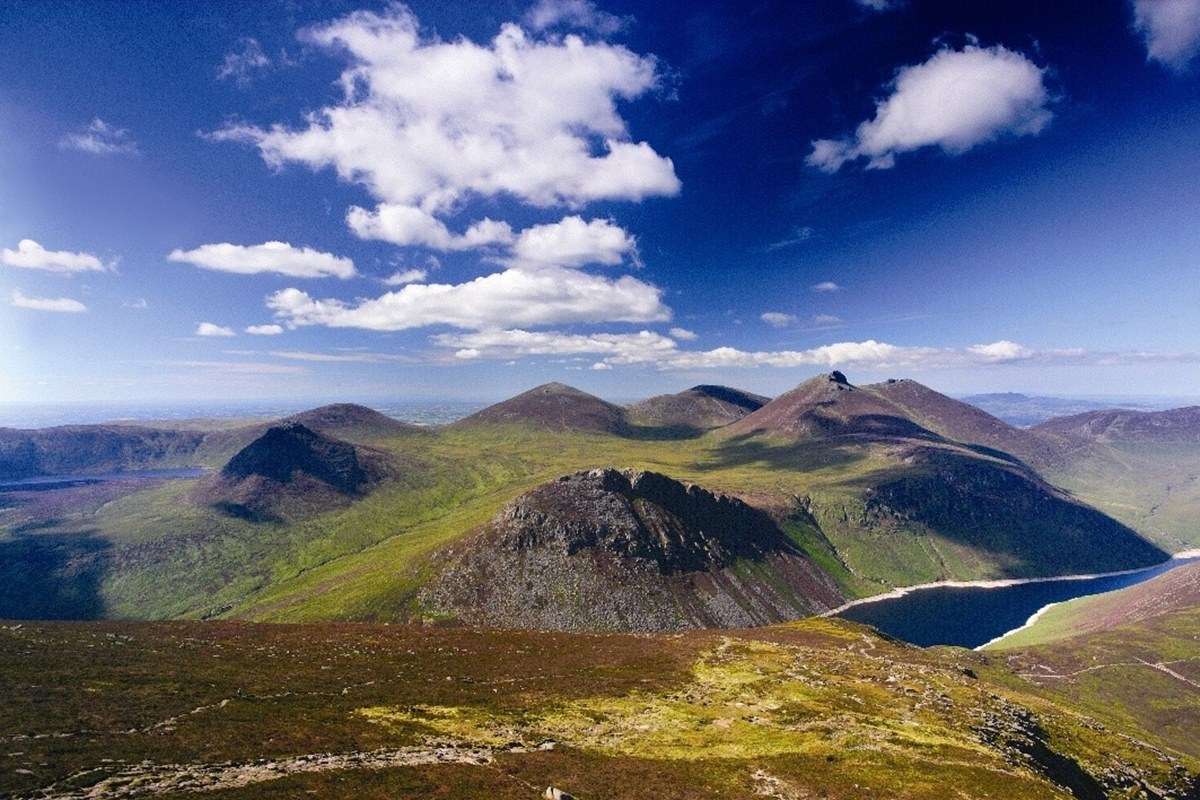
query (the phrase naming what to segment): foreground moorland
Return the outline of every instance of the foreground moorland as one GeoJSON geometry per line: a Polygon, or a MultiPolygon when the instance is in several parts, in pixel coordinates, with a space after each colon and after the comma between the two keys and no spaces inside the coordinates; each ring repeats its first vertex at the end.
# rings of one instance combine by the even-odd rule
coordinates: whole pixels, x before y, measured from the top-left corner
{"type": "Polygon", "coordinates": [[[10,624],[0,628],[0,672],[6,676],[6,703],[0,706],[0,794],[18,798],[166,797],[201,793],[210,799],[314,796],[535,798],[549,785],[583,798],[943,798],[949,796],[1007,798],[1196,797],[1200,754],[1164,719],[1129,718],[1103,704],[1106,675],[1068,690],[1016,674],[1003,657],[950,648],[924,650],[889,641],[852,622],[814,619],[748,631],[700,631],[664,636],[533,633],[354,624],[262,625],[223,622],[10,624]]]}

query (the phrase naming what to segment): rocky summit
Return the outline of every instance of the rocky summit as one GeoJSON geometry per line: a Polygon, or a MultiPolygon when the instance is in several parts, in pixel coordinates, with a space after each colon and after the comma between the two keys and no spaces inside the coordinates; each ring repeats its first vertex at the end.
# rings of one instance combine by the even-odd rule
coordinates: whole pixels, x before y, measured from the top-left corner
{"type": "Polygon", "coordinates": [[[649,631],[758,624],[794,618],[839,605],[842,595],[835,585],[801,553],[770,516],[738,499],[651,472],[607,468],[573,473],[537,487],[511,502],[476,536],[446,552],[449,566],[424,592],[421,599],[432,611],[500,626],[565,630],[618,630],[649,631]]]}

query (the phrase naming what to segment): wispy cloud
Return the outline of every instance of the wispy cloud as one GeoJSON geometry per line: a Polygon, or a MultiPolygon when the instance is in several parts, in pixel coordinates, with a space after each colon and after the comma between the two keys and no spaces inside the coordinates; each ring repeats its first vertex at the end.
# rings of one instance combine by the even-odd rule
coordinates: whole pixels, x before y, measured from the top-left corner
{"type": "Polygon", "coordinates": [[[117,155],[139,155],[138,145],[128,130],[110,125],[97,116],[84,128],[66,135],[58,142],[61,148],[102,156],[117,155]]]}
{"type": "Polygon", "coordinates": [[[236,48],[226,54],[217,71],[217,77],[221,80],[231,80],[242,89],[249,86],[255,75],[271,67],[271,61],[256,38],[246,37],[239,40],[236,48]]]}
{"type": "Polygon", "coordinates": [[[31,310],[60,313],[82,313],[87,311],[87,306],[75,299],[67,298],[43,298],[27,296],[18,290],[13,292],[11,299],[11,306],[31,310]]]}
{"type": "Polygon", "coordinates": [[[811,290],[815,292],[833,292],[840,291],[843,287],[832,281],[823,281],[810,286],[811,290]]]}
{"type": "Polygon", "coordinates": [[[332,353],[301,351],[271,351],[267,354],[280,359],[320,363],[385,363],[389,362],[414,363],[420,360],[408,355],[370,352],[354,352],[332,353]]]}
{"type": "Polygon", "coordinates": [[[774,311],[760,313],[760,319],[769,325],[776,328],[783,328],[792,326],[798,321],[798,317],[792,314],[774,311]]]}
{"type": "Polygon", "coordinates": [[[803,226],[795,229],[792,236],[769,244],[764,249],[769,252],[789,247],[805,242],[813,238],[815,234],[814,228],[807,226],[803,226]]]}
{"type": "Polygon", "coordinates": [[[260,325],[252,325],[245,328],[244,332],[251,335],[266,336],[273,336],[282,334],[285,330],[282,326],[275,324],[262,324],[260,325]]]}

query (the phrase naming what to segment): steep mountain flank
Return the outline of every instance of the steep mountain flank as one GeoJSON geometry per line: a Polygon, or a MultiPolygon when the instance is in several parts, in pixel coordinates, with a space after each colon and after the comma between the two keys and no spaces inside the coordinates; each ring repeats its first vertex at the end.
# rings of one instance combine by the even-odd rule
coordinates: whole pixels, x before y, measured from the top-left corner
{"type": "Polygon", "coordinates": [[[383,456],[356,447],[352,444],[317,433],[297,422],[288,422],[271,428],[236,454],[214,478],[205,481],[197,492],[198,499],[236,516],[252,519],[293,516],[334,507],[362,494],[385,473],[383,456]]]}
{"type": "Polygon", "coordinates": [[[621,434],[628,430],[624,409],[585,392],[561,383],[554,382],[542,385],[509,399],[486,408],[454,424],[461,426],[469,426],[483,424],[523,424],[551,430],[574,430],[621,434]]]}
{"type": "Polygon", "coordinates": [[[757,410],[770,401],[769,398],[725,386],[711,385],[698,385],[682,392],[655,396],[629,406],[627,412],[630,421],[636,425],[686,431],[702,431],[724,426],[736,421],[757,410]]]}
{"type": "Polygon", "coordinates": [[[873,391],[852,385],[841,372],[835,371],[809,380],[724,429],[731,435],[763,435],[802,439],[849,435],[859,435],[883,437],[933,438],[934,434],[907,417],[905,411],[895,403],[873,391]]]}
{"type": "Polygon", "coordinates": [[[421,595],[430,610],[501,627],[576,630],[660,631],[702,627],[737,627],[795,618],[838,605],[842,596],[829,577],[808,561],[768,515],[740,501],[651,472],[600,469],[570,474],[542,485],[510,502],[478,535],[447,550],[449,566],[421,595]]]}
{"type": "MultiPolygon", "coordinates": [[[[859,527],[874,531],[876,537],[890,529],[901,536],[921,532],[958,559],[986,557],[986,561],[995,565],[988,577],[1024,577],[1105,572],[1148,566],[1164,561],[1168,555],[1122,524],[1050,486],[1023,468],[939,447],[916,446],[902,455],[902,463],[910,468],[867,489],[859,527]]],[[[877,545],[883,552],[888,546],[885,536],[877,545]]]]}
{"type": "Polygon", "coordinates": [[[204,434],[197,431],[173,430],[121,425],[81,425],[29,430],[0,428],[0,480],[52,475],[114,472],[125,470],[185,464],[203,440],[204,434]]]}
{"type": "Polygon", "coordinates": [[[1112,444],[1200,444],[1200,405],[1163,411],[1149,412],[1117,409],[1091,412],[1052,419],[1034,427],[1034,431],[1060,436],[1112,444]]]}
{"type": "Polygon", "coordinates": [[[1059,457],[1059,450],[1051,439],[1034,431],[1017,428],[970,404],[951,398],[910,379],[899,379],[863,386],[864,390],[870,391],[896,405],[914,422],[948,439],[965,444],[981,446],[1002,453],[1009,454],[1036,465],[1052,463],[1059,457]]]}

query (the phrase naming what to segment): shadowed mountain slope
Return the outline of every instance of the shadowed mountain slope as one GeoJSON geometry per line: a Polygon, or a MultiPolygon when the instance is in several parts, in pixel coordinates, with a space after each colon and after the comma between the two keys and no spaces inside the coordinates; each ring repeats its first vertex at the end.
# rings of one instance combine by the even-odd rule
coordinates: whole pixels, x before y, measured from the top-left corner
{"type": "Polygon", "coordinates": [[[297,422],[288,422],[272,427],[233,456],[217,476],[204,482],[197,495],[198,499],[235,516],[256,519],[322,510],[361,495],[385,473],[382,458],[346,442],[319,434],[297,422]]]}
{"type": "Polygon", "coordinates": [[[655,396],[628,406],[627,411],[630,422],[641,426],[671,429],[702,431],[724,426],[736,421],[757,410],[770,401],[769,398],[725,386],[711,385],[698,385],[682,392],[655,396]]]}
{"type": "Polygon", "coordinates": [[[511,424],[528,425],[553,430],[574,430],[621,434],[628,430],[624,409],[585,392],[561,383],[551,382],[534,388],[507,400],[492,405],[458,422],[457,427],[484,424],[511,424]]]}
{"type": "Polygon", "coordinates": [[[497,626],[546,629],[651,631],[703,627],[739,627],[795,618],[838,605],[843,597],[830,578],[812,564],[768,515],[739,500],[651,472],[599,469],[568,475],[542,485],[510,502],[478,535],[449,549],[450,566],[421,595],[430,609],[497,626]]]}
{"type": "Polygon", "coordinates": [[[0,479],[15,479],[45,475],[114,472],[123,470],[184,464],[205,438],[202,432],[119,425],[80,425],[28,430],[0,428],[0,479]]]}

